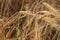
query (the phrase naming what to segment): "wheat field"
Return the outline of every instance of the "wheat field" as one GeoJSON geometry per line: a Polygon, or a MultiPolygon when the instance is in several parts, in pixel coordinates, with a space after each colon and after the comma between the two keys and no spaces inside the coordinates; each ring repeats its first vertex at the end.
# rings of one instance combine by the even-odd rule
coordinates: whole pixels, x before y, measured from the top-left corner
{"type": "Polygon", "coordinates": [[[60,40],[60,0],[0,0],[0,40],[60,40]]]}

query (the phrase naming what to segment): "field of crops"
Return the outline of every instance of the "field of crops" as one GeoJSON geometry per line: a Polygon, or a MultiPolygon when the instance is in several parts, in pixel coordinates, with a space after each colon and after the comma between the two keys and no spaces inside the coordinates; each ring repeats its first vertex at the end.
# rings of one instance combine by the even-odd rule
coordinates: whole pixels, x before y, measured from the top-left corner
{"type": "Polygon", "coordinates": [[[60,40],[60,0],[0,0],[0,40],[60,40]]]}

